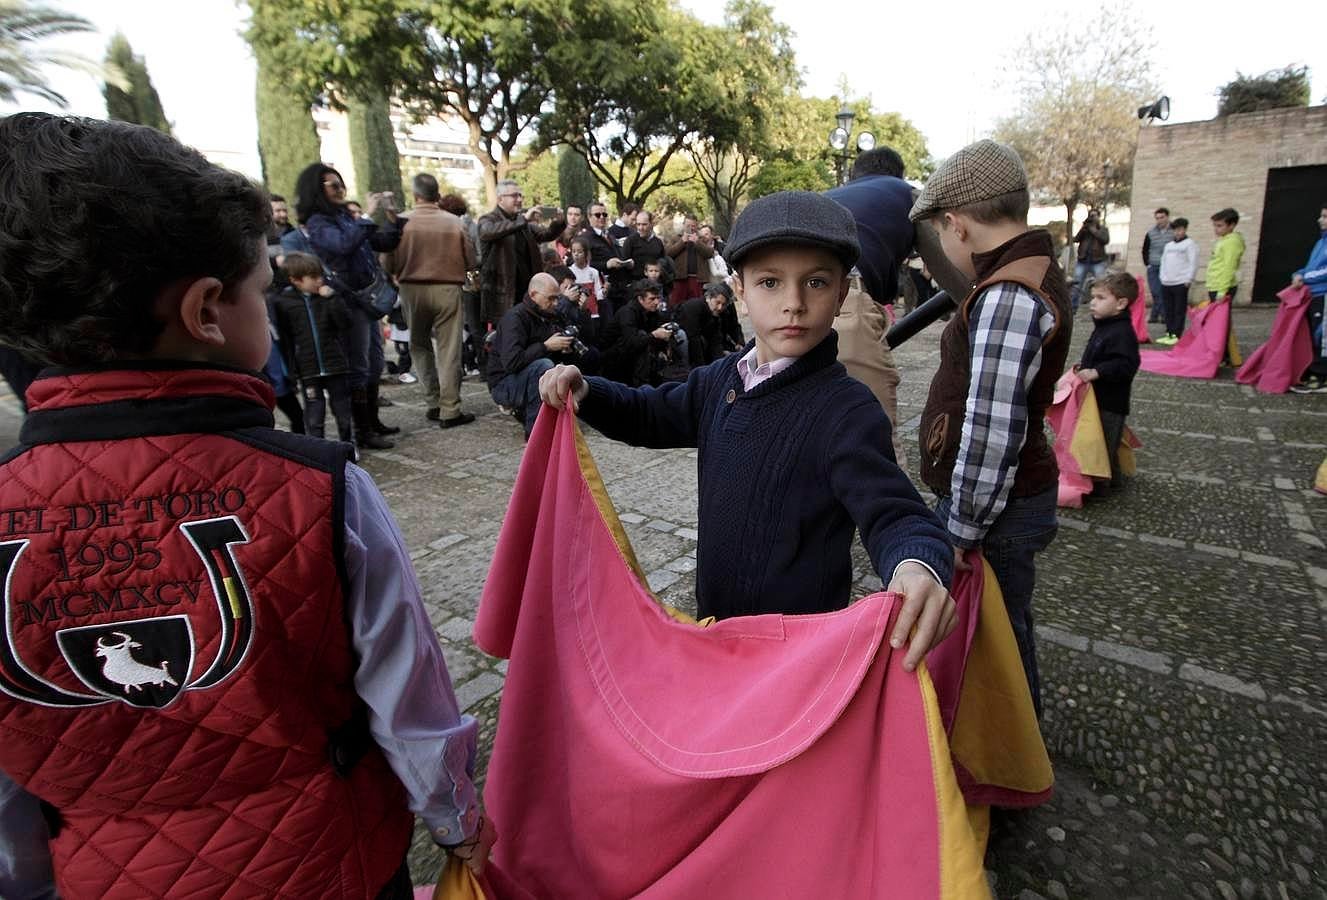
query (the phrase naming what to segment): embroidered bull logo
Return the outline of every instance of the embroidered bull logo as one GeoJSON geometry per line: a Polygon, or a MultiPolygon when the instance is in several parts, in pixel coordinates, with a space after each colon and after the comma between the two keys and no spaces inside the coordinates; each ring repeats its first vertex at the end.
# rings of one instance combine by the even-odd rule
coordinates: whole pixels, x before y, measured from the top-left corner
{"type": "MultiPolygon", "coordinates": [[[[13,640],[12,626],[18,605],[32,606],[32,601],[11,594],[12,573],[31,540],[0,541],[0,583],[3,587],[3,615],[8,628],[0,631],[0,692],[38,705],[67,708],[86,707],[117,701],[136,707],[165,708],[187,691],[206,690],[233,676],[247,658],[255,635],[255,609],[246,581],[232,548],[249,542],[249,535],[236,516],[179,523],[178,529],[201,561],[211,587],[215,628],[209,625],[207,645],[210,659],[198,660],[193,621],[188,614],[147,616],[58,629],[53,635],[70,673],[89,690],[77,689],[66,676],[61,684],[22,658],[13,640]]],[[[193,615],[206,617],[210,611],[202,605],[193,615]]]]}
{"type": "Polygon", "coordinates": [[[104,659],[101,672],[105,678],[124,686],[126,692],[142,691],[142,685],[150,684],[162,687],[168,684],[178,686],[178,682],[169,675],[168,662],[163,661],[157,669],[143,664],[133,658],[132,649],[142,649],[142,644],[133,640],[128,634],[116,630],[111,636],[118,639],[118,643],[108,643],[105,637],[97,638],[95,655],[104,659]]]}

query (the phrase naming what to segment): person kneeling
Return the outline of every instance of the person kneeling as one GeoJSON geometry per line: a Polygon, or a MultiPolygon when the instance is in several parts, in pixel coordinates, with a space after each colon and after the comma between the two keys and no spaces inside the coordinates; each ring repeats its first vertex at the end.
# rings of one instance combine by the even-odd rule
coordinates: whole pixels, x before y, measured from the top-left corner
{"type": "Polygon", "coordinates": [[[681,344],[686,333],[675,323],[665,323],[659,311],[662,288],[657,281],[642,279],[632,285],[633,300],[616,313],[612,339],[604,351],[603,370],[605,377],[633,386],[654,385],[670,379],[665,374],[666,362],[676,355],[685,365],[686,347],[681,344]]]}
{"type": "Polygon", "coordinates": [[[513,411],[522,420],[527,440],[532,430],[540,407],[538,385],[540,376],[559,362],[576,362],[572,349],[576,338],[563,333],[555,311],[560,294],[558,282],[548,273],[538,273],[530,280],[527,294],[520,304],[507,311],[497,326],[493,349],[488,358],[487,381],[494,402],[513,411]]]}

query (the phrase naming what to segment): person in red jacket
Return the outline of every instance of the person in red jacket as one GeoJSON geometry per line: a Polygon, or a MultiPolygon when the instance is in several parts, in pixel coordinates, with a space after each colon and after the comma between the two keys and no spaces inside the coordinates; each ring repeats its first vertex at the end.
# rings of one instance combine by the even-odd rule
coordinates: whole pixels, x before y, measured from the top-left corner
{"type": "Polygon", "coordinates": [[[263,244],[271,213],[265,191],[152,128],[22,112],[0,121],[0,341],[51,364],[32,385],[19,445],[0,459],[0,573],[5,621],[0,643],[0,896],[83,898],[223,897],[396,898],[412,894],[406,860],[415,812],[439,842],[481,870],[495,833],[481,816],[473,780],[477,723],[461,715],[399,531],[372,479],[350,462],[351,446],[273,430],[271,387],[257,373],[270,352],[264,293],[272,275],[263,244]]]}

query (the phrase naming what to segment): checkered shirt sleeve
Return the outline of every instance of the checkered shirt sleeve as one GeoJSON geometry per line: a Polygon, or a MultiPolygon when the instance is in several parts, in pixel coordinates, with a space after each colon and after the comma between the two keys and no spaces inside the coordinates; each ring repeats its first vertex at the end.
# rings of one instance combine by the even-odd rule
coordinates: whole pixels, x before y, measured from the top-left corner
{"type": "Polygon", "coordinates": [[[971,331],[971,372],[962,435],[951,483],[952,502],[947,528],[956,545],[965,548],[976,546],[1004,509],[1015,477],[1028,423],[1027,394],[1041,366],[1043,336],[1054,324],[1054,314],[1040,298],[1019,284],[1004,282],[989,287],[975,302],[970,313],[971,331]]]}

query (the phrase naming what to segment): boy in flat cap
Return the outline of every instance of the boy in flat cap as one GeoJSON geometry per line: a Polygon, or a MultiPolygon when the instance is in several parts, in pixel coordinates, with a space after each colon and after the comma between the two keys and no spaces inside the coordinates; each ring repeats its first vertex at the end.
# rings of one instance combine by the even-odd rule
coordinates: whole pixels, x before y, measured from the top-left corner
{"type": "Polygon", "coordinates": [[[851,599],[851,543],[856,526],[883,582],[907,598],[890,640],[900,648],[916,624],[904,664],[910,671],[954,625],[954,605],[945,588],[952,573],[953,553],[941,524],[894,461],[888,420],[872,394],[836,361],[837,341],[831,325],[847,294],[847,274],[859,253],[856,226],[848,210],[818,193],[784,192],[754,200],[735,222],[726,256],[735,274],[734,290],[750,315],[756,336],[742,351],[693,370],[685,382],[634,389],[599,378],[584,378],[574,366],[558,366],[544,375],[540,387],[544,401],[559,409],[573,397],[581,418],[611,438],[647,447],[698,447],[699,489],[697,595],[699,617],[818,613],[845,608],[851,599]]]}
{"type": "Polygon", "coordinates": [[[928,182],[909,214],[913,222],[931,221],[948,259],[975,283],[942,334],[940,366],[932,382],[920,429],[922,478],[941,499],[937,509],[956,548],[955,566],[966,569],[962,557],[968,549],[981,546],[1000,583],[1038,716],[1041,710],[1031,607],[1035,576],[1035,554],[1049,545],[1056,532],[1057,463],[1043,430],[1044,414],[1067,359],[1072,320],[1064,273],[1055,261],[1051,238],[1045,230],[1028,230],[1029,191],[1023,163],[1013,149],[987,139],[966,147],[944,162],[928,182]]]}

